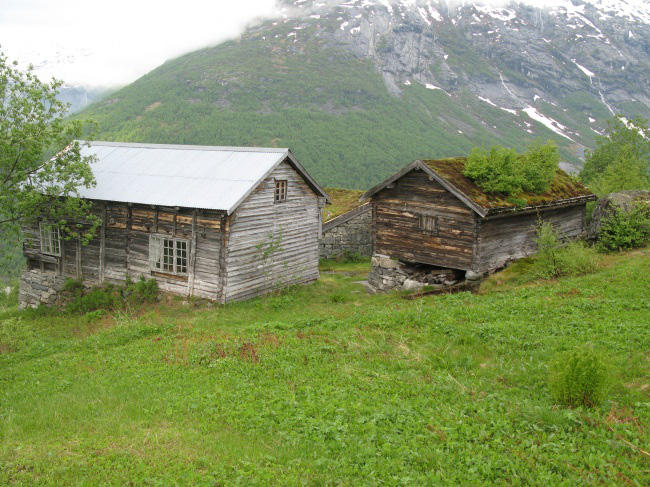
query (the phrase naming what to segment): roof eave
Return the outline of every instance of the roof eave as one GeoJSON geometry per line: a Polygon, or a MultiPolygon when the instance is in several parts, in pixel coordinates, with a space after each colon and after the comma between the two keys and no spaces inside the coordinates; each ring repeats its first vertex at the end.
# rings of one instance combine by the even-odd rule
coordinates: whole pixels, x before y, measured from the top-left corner
{"type": "Polygon", "coordinates": [[[311,177],[307,171],[298,161],[291,151],[291,148],[287,152],[287,157],[289,160],[289,162],[298,173],[305,181],[310,188],[316,193],[323,197],[327,203],[331,203],[332,200],[325,190],[317,183],[315,179],[311,177]]]}
{"type": "Polygon", "coordinates": [[[508,213],[517,213],[517,214],[533,212],[549,208],[555,208],[565,206],[571,206],[585,202],[597,200],[597,195],[592,194],[590,195],[582,195],[577,197],[567,198],[550,202],[545,204],[535,205],[530,205],[523,207],[518,207],[514,206],[510,207],[505,207],[505,206],[488,209],[487,214],[488,217],[502,215],[508,213]]]}

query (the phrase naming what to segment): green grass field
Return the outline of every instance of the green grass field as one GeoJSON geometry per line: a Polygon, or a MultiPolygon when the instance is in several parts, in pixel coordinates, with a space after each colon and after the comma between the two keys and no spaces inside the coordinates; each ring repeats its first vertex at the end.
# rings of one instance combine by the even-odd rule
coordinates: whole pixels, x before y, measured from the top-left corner
{"type": "Polygon", "coordinates": [[[518,284],[517,265],[490,280],[479,295],[465,293],[406,300],[399,294],[371,296],[356,282],[367,274],[368,263],[324,265],[320,281],[272,296],[218,308],[169,298],[154,306],[104,314],[75,315],[39,310],[21,312],[0,303],[0,485],[247,485],[418,485],[650,485],[650,248],[607,258],[596,273],[578,278],[518,284]],[[547,385],[548,365],[559,352],[588,343],[607,357],[612,370],[612,385],[604,404],[592,409],[567,409],[554,404],[547,385]]]}

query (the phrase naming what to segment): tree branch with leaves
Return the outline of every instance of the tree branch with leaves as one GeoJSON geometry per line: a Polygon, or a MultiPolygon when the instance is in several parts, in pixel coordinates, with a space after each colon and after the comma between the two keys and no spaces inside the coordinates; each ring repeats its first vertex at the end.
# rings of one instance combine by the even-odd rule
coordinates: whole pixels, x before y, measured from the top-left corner
{"type": "Polygon", "coordinates": [[[10,63],[4,54],[0,53],[0,231],[5,235],[14,232],[19,233],[20,225],[42,219],[62,229],[69,235],[82,231],[80,221],[90,226],[90,233],[87,228],[82,238],[89,239],[99,220],[90,216],[90,203],[79,198],[78,188],[94,186],[95,180],[90,166],[94,157],[82,155],[82,148],[89,143],[76,140],[83,137],[87,140],[91,139],[94,126],[93,122],[65,119],[69,106],[57,98],[62,82],[54,79],[49,82],[43,82],[35,75],[31,64],[26,71],[20,71],[16,62],[10,63]]]}

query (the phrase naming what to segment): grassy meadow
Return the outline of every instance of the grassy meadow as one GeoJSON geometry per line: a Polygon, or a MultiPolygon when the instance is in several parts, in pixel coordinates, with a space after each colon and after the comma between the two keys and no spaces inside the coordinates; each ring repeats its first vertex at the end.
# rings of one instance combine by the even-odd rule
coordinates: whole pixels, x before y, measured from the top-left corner
{"type": "Polygon", "coordinates": [[[367,275],[369,263],[323,263],[321,280],[271,296],[221,307],[169,297],[158,304],[105,313],[72,314],[49,310],[17,311],[9,297],[0,303],[0,485],[195,485],[218,486],[243,485],[347,486],[370,485],[649,485],[650,477],[650,248],[604,258],[597,272],[581,277],[536,282],[524,279],[527,263],[522,261],[490,279],[479,294],[462,293],[407,300],[400,294],[368,295],[358,282],[367,275]],[[549,363],[560,353],[586,343],[604,355],[610,367],[610,387],[605,402],[594,408],[570,409],[555,405],[548,387],[549,363]]]}

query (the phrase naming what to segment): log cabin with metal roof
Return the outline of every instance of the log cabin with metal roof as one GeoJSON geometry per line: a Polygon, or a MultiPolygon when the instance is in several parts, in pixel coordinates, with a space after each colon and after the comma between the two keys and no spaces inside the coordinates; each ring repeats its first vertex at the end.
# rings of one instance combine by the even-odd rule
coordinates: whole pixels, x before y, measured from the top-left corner
{"type": "Polygon", "coordinates": [[[466,158],[449,158],[438,160],[417,160],[364,194],[360,200],[370,200],[372,207],[372,228],[374,253],[391,257],[406,262],[479,273],[490,272],[502,267],[510,261],[524,257],[536,252],[535,225],[540,218],[551,223],[562,239],[575,239],[582,235],[586,228],[586,203],[597,198],[590,191],[563,171],[558,169],[550,188],[542,194],[522,193],[513,198],[485,192],[463,174],[466,158]]]}
{"type": "Polygon", "coordinates": [[[94,155],[97,161],[91,164],[96,181],[96,187],[78,189],[80,196],[92,202],[94,214],[101,218],[101,225],[88,245],[82,245],[80,237],[66,240],[46,222],[24,228],[24,253],[28,261],[28,269],[21,280],[20,300],[23,306],[56,302],[62,281],[68,278],[80,279],[87,287],[107,283],[123,284],[127,278],[155,278],[161,290],[187,296],[197,296],[223,303],[252,297],[280,287],[312,281],[318,278],[318,241],[322,224],[321,209],[329,199],[325,191],[313,180],[288,149],[224,147],[102,142],[94,142],[82,150],[82,155],[94,155]]]}

